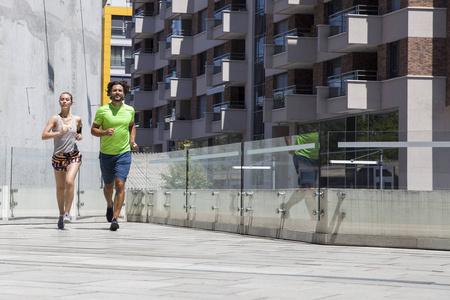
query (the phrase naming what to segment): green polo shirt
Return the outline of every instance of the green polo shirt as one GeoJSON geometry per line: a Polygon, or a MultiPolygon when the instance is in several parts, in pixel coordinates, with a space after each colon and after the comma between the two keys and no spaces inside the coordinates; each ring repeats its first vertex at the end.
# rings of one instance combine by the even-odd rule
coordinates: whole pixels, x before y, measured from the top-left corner
{"type": "Polygon", "coordinates": [[[106,130],[110,128],[115,128],[114,134],[111,136],[101,136],[101,143],[100,152],[109,155],[117,155],[131,150],[130,143],[130,139],[129,124],[133,122],[135,113],[134,108],[128,105],[124,104],[120,107],[116,107],[110,103],[100,107],[97,111],[95,116],[94,123],[100,126],[102,130],[106,130]]]}

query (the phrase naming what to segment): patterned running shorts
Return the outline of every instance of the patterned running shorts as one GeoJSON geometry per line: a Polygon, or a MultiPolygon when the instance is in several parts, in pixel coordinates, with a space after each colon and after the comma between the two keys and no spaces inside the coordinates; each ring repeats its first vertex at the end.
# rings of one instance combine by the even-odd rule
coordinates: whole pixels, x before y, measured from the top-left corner
{"type": "Polygon", "coordinates": [[[66,172],[67,170],[67,166],[71,164],[72,163],[78,163],[82,161],[82,156],[80,152],[78,151],[70,151],[72,152],[64,153],[59,153],[52,156],[52,165],[54,169],[58,171],[62,171],[66,172]]]}

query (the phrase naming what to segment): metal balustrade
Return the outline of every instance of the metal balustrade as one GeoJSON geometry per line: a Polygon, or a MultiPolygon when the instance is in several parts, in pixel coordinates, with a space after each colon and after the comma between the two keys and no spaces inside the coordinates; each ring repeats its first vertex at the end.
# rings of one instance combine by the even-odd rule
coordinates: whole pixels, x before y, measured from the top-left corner
{"type": "Polygon", "coordinates": [[[379,15],[379,10],[378,6],[368,5],[358,5],[352,7],[336,13],[329,16],[329,24],[331,27],[331,35],[339,34],[347,31],[347,16],[351,14],[358,15],[379,15]]]}
{"type": "Polygon", "coordinates": [[[359,80],[376,81],[378,78],[377,71],[369,70],[355,70],[353,71],[344,73],[328,77],[327,81],[330,89],[330,97],[336,97],[343,96],[347,94],[346,86],[345,82],[348,80],[359,80]]]}

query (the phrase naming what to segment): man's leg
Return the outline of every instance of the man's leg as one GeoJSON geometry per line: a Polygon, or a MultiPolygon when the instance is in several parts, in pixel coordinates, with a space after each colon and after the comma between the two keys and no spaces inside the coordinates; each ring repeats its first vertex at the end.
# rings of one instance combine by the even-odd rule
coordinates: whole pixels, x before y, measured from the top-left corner
{"type": "Polygon", "coordinates": [[[112,207],[113,206],[112,197],[114,189],[114,182],[108,184],[104,184],[103,192],[104,194],[105,200],[107,201],[107,205],[108,207],[112,207]]]}
{"type": "Polygon", "coordinates": [[[102,174],[104,185],[103,191],[105,199],[107,203],[106,218],[108,222],[111,222],[113,217],[113,204],[112,200],[114,189],[114,182],[115,172],[114,168],[115,160],[114,156],[104,154],[100,153],[99,157],[102,174]]]}
{"type": "Polygon", "coordinates": [[[115,179],[114,183],[116,192],[115,191],[114,202],[114,210],[113,219],[118,219],[118,217],[121,211],[123,204],[125,196],[125,190],[124,192],[125,186],[125,181],[119,178],[115,178],[115,179]]]}

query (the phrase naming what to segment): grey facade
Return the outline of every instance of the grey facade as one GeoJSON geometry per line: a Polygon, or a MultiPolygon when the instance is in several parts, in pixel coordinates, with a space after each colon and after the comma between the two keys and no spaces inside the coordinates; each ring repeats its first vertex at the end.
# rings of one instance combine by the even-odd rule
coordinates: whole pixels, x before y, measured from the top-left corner
{"type": "Polygon", "coordinates": [[[84,126],[84,140],[79,144],[82,151],[99,151],[99,140],[91,136],[89,132],[91,122],[100,102],[102,1],[66,1],[48,0],[42,1],[20,0],[7,0],[0,3],[0,45],[1,51],[0,68],[3,70],[0,75],[3,90],[2,103],[0,110],[0,144],[8,156],[11,147],[22,147],[38,149],[53,149],[53,141],[41,141],[41,134],[50,117],[60,111],[58,100],[61,93],[67,91],[72,93],[74,102],[71,112],[82,117],[84,126]]]}

